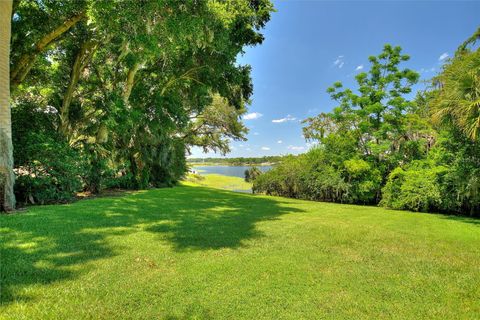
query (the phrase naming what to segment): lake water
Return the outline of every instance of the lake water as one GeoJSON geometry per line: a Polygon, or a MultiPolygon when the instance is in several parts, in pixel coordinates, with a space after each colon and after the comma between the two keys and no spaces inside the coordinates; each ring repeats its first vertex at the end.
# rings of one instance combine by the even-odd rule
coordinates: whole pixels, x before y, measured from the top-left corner
{"type": "MultiPolygon", "coordinates": [[[[191,168],[192,170],[199,171],[200,174],[218,174],[228,176],[234,176],[244,178],[245,176],[245,171],[251,168],[253,166],[224,166],[216,165],[214,166],[195,166],[191,168]]],[[[272,168],[272,166],[257,166],[262,172],[266,172],[272,168]]]]}

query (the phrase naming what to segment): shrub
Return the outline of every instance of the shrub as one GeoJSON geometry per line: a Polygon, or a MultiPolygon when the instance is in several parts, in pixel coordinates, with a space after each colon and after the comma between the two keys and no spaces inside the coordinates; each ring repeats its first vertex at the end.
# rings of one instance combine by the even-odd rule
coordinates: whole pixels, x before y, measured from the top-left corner
{"type": "Polygon", "coordinates": [[[81,177],[85,170],[84,161],[80,154],[69,147],[66,143],[40,133],[29,133],[24,139],[25,145],[23,148],[23,163],[16,168],[17,178],[15,186],[15,191],[17,199],[20,203],[37,203],[44,204],[58,202],[64,202],[72,200],[77,192],[82,189],[82,182],[81,177]]]}
{"type": "Polygon", "coordinates": [[[399,167],[395,169],[389,174],[387,182],[385,186],[382,190],[383,196],[380,204],[395,209],[405,209],[415,211],[420,211],[425,212],[440,208],[442,201],[442,195],[440,187],[439,180],[446,171],[445,167],[434,165],[426,161],[415,161],[405,169],[399,167]]]}
{"type": "Polygon", "coordinates": [[[183,178],[188,170],[186,162],[184,142],[178,139],[173,139],[158,145],[148,164],[148,178],[149,186],[156,187],[171,187],[177,183],[182,178],[183,178]]]}
{"type": "Polygon", "coordinates": [[[258,167],[254,166],[249,169],[245,170],[245,181],[248,182],[252,182],[256,180],[262,173],[258,167]]]}
{"type": "Polygon", "coordinates": [[[19,203],[43,203],[65,202],[73,199],[76,192],[82,189],[82,177],[85,173],[85,161],[81,154],[71,148],[65,140],[56,131],[55,123],[58,115],[54,112],[54,108],[41,109],[34,102],[21,100],[12,109],[12,135],[14,150],[14,166],[16,175],[15,194],[19,203]]]}
{"type": "Polygon", "coordinates": [[[297,198],[321,201],[344,202],[350,188],[350,184],[346,183],[340,172],[333,165],[329,164],[325,156],[325,151],[319,148],[315,148],[307,153],[297,156],[289,156],[284,158],[278,166],[258,177],[254,182],[253,190],[256,192],[262,192],[268,194],[297,198]]]}
{"type": "Polygon", "coordinates": [[[350,190],[346,196],[346,200],[351,203],[376,203],[377,195],[381,188],[382,178],[380,170],[372,167],[367,161],[360,159],[352,159],[344,161],[344,165],[346,172],[346,179],[350,186],[350,190]]]}
{"type": "Polygon", "coordinates": [[[332,166],[324,164],[320,166],[315,166],[315,170],[310,170],[304,174],[302,186],[302,190],[303,198],[311,200],[335,202],[344,202],[346,195],[349,192],[350,186],[341,176],[340,172],[333,167],[332,166]]]}
{"type": "Polygon", "coordinates": [[[254,182],[252,189],[254,193],[258,192],[273,195],[283,196],[295,198],[299,198],[301,194],[300,191],[301,187],[300,182],[300,178],[304,169],[301,164],[301,158],[292,156],[287,156],[282,160],[280,164],[271,170],[257,177],[257,178],[254,182]]]}

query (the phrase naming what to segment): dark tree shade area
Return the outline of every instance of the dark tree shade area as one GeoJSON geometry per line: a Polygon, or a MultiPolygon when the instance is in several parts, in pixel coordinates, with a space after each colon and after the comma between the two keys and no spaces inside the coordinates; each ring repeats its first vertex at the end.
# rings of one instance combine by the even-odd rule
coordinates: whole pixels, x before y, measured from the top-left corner
{"type": "Polygon", "coordinates": [[[100,192],[104,188],[142,188],[174,185],[186,172],[186,156],[193,145],[225,154],[229,149],[229,140],[244,140],[247,130],[241,120],[253,90],[249,66],[235,62],[246,46],[255,46],[263,42],[261,30],[269,20],[273,7],[269,0],[195,1],[162,0],[130,1],[58,0],[52,1],[11,1],[10,95],[12,106],[12,133],[16,196],[18,203],[46,203],[70,201],[78,191],[100,192]]]}

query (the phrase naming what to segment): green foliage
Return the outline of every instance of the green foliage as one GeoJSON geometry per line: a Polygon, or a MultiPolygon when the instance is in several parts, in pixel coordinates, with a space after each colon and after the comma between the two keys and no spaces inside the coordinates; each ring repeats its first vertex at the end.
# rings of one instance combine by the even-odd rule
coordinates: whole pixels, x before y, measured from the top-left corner
{"type": "Polygon", "coordinates": [[[358,203],[375,203],[378,198],[378,191],[381,187],[382,177],[381,172],[366,161],[361,159],[352,159],[344,161],[344,165],[346,172],[346,181],[350,184],[349,193],[347,197],[349,202],[358,203]]]}
{"type": "Polygon", "coordinates": [[[263,193],[311,200],[353,203],[374,203],[381,181],[381,176],[379,170],[372,168],[368,162],[358,159],[345,160],[342,164],[337,165],[338,155],[330,152],[324,147],[311,149],[307,154],[287,157],[271,170],[265,173],[254,181],[254,191],[263,193]]]}
{"type": "Polygon", "coordinates": [[[189,145],[194,145],[202,147],[204,151],[212,150],[218,151],[222,154],[226,154],[230,151],[229,144],[231,140],[242,141],[246,140],[245,136],[248,131],[246,127],[241,121],[241,116],[246,112],[245,108],[238,109],[228,103],[228,101],[218,95],[214,95],[211,104],[207,106],[203,113],[194,119],[185,130],[184,141],[187,141],[189,145]]]}
{"type": "Polygon", "coordinates": [[[265,193],[269,195],[276,195],[297,198],[301,198],[301,186],[300,182],[302,170],[303,157],[288,156],[283,158],[281,162],[272,169],[259,176],[254,181],[253,187],[252,189],[254,193],[265,193]]]}
{"type": "Polygon", "coordinates": [[[110,174],[105,176],[104,181],[104,185],[106,189],[135,189],[134,185],[132,183],[133,178],[131,173],[123,171],[119,171],[119,173],[112,171],[110,174]]]}
{"type": "MultiPolygon", "coordinates": [[[[261,32],[274,8],[269,0],[197,1],[181,3],[175,0],[121,1],[61,1],[14,1],[12,29],[12,68],[11,81],[13,104],[13,121],[17,123],[14,144],[17,171],[23,171],[26,163],[32,171],[31,160],[40,161],[40,168],[49,164],[55,155],[42,154],[41,160],[32,158],[33,153],[25,150],[25,140],[29,132],[32,146],[57,144],[67,158],[67,149],[85,164],[80,171],[72,169],[67,176],[77,183],[80,178],[82,189],[97,193],[108,186],[134,189],[174,185],[186,172],[186,155],[191,146],[200,146],[207,150],[229,152],[229,140],[243,140],[247,130],[241,120],[253,91],[250,66],[237,64],[237,58],[247,45],[258,45],[264,40],[261,32]]],[[[46,175],[39,185],[53,184],[62,194],[57,196],[63,200],[66,194],[78,189],[77,185],[60,187],[67,182],[60,179],[49,180],[46,175]]],[[[24,189],[40,176],[26,174],[21,182],[24,189]]],[[[65,167],[58,171],[66,171],[71,160],[65,159],[65,167]]],[[[40,202],[55,198],[52,192],[40,202]]]]}
{"type": "Polygon", "coordinates": [[[409,124],[411,119],[407,116],[415,107],[415,103],[407,99],[406,95],[411,93],[413,85],[418,81],[419,74],[407,68],[401,69],[399,64],[409,60],[409,56],[401,53],[401,48],[385,45],[383,52],[378,55],[369,58],[371,65],[369,71],[360,73],[356,76],[357,86],[356,90],[344,89],[342,84],[338,82],[327,90],[333,100],[340,104],[330,113],[322,113],[316,117],[307,119],[304,134],[307,139],[317,140],[338,155],[337,163],[355,157],[365,160],[382,171],[381,175],[386,177],[388,168],[395,167],[404,157],[405,153],[412,152],[411,148],[422,148],[416,142],[420,138],[412,134],[409,124]],[[328,146],[333,144],[334,148],[328,146]]]}
{"type": "Polygon", "coordinates": [[[463,134],[454,129],[453,132],[442,132],[436,145],[432,150],[431,157],[435,160],[437,164],[449,168],[441,184],[442,196],[442,205],[441,210],[449,212],[454,212],[463,214],[476,215],[480,215],[480,186],[477,179],[480,175],[480,143],[474,142],[463,134]]]}
{"type": "Polygon", "coordinates": [[[54,129],[55,114],[49,108],[41,109],[29,100],[20,100],[12,112],[12,129],[14,149],[14,156],[17,179],[15,186],[15,191],[18,202],[23,204],[30,203],[38,203],[42,204],[68,201],[74,199],[75,193],[83,189],[83,176],[87,174],[88,169],[84,156],[77,150],[72,149],[54,129]]]}
{"type": "MultiPolygon", "coordinates": [[[[418,74],[412,70],[399,68],[401,63],[408,60],[408,56],[401,53],[401,48],[386,45],[380,55],[370,58],[371,66],[369,70],[356,75],[357,89],[344,89],[342,83],[336,82],[326,91],[340,104],[329,113],[323,113],[305,120],[304,134],[307,139],[317,141],[320,147],[294,159],[289,159],[257,181],[254,186],[259,192],[315,200],[369,204],[379,203],[392,208],[419,211],[436,211],[475,215],[480,214],[480,145],[477,140],[479,117],[477,105],[478,93],[479,49],[473,50],[464,45],[446,65],[442,73],[433,79],[434,86],[432,90],[417,93],[415,100],[409,100],[407,95],[411,93],[412,87],[418,80],[418,74]]],[[[478,35],[474,35],[466,44],[477,41],[478,35]]]]}
{"type": "Polygon", "coordinates": [[[254,166],[246,170],[245,171],[245,181],[248,182],[252,182],[256,180],[262,173],[262,172],[258,167],[254,166]]]}
{"type": "Polygon", "coordinates": [[[478,39],[478,31],[460,46],[455,56],[448,61],[441,73],[432,80],[433,88],[427,101],[428,109],[432,116],[433,121],[440,133],[438,141],[435,147],[436,151],[435,158],[438,164],[449,167],[441,186],[442,192],[442,210],[473,215],[480,215],[480,185],[479,181],[480,171],[480,142],[478,138],[480,130],[480,48],[471,47],[478,39]]]}
{"type": "Polygon", "coordinates": [[[403,169],[399,167],[393,170],[389,175],[386,185],[382,190],[383,196],[381,203],[382,205],[396,209],[402,209],[426,212],[441,209],[442,197],[440,184],[442,177],[446,171],[446,167],[436,166],[430,162],[421,161],[417,161],[411,163],[407,168],[403,169]]]}
{"type": "Polygon", "coordinates": [[[480,174],[480,152],[479,145],[473,142],[458,131],[454,134],[445,131],[441,132],[435,145],[430,151],[428,157],[422,160],[417,160],[404,167],[398,167],[390,173],[386,184],[382,191],[383,195],[381,204],[393,208],[420,211],[437,211],[463,214],[476,215],[480,214],[480,203],[478,178],[480,174]]]}
{"type": "Polygon", "coordinates": [[[165,144],[157,146],[156,153],[152,158],[152,163],[148,165],[150,178],[149,180],[152,187],[162,187],[166,186],[170,187],[176,184],[178,180],[182,178],[187,170],[187,167],[185,157],[185,147],[183,141],[175,139],[165,141],[165,144]]]}
{"type": "Polygon", "coordinates": [[[85,171],[84,163],[80,154],[61,141],[56,140],[51,137],[38,133],[28,133],[27,136],[23,137],[24,147],[21,151],[23,155],[23,161],[17,168],[17,178],[15,186],[15,191],[17,199],[20,203],[34,203],[43,204],[69,201],[74,199],[76,192],[82,190],[82,183],[81,176],[85,171]]]}
{"type": "Polygon", "coordinates": [[[308,171],[303,174],[303,181],[304,186],[302,189],[302,197],[311,200],[321,201],[342,202],[346,202],[346,196],[349,192],[351,186],[347,183],[341,175],[340,172],[333,167],[328,165],[317,166],[315,171],[308,171]]]}
{"type": "Polygon", "coordinates": [[[479,140],[480,134],[480,48],[475,51],[463,50],[456,55],[453,59],[444,66],[444,70],[434,80],[438,88],[434,97],[431,102],[431,106],[433,113],[433,120],[438,123],[442,124],[448,128],[453,126],[469,138],[473,140],[479,140]]]}

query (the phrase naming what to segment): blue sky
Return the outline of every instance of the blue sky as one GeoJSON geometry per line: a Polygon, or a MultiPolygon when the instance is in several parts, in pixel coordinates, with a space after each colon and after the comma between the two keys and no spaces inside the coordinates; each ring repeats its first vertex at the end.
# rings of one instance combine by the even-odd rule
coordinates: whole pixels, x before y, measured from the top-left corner
{"type": "MultiPolygon", "coordinates": [[[[252,65],[253,71],[254,94],[248,113],[244,121],[250,130],[247,142],[232,142],[232,151],[227,157],[297,154],[306,151],[309,146],[302,137],[301,120],[319,113],[329,111],[336,106],[325,91],[334,81],[340,81],[347,87],[354,88],[354,74],[368,70],[368,56],[380,53],[384,44],[400,45],[411,58],[404,66],[420,72],[422,81],[428,79],[441,69],[442,63],[452,55],[458,46],[480,26],[480,1],[304,1],[274,1],[277,10],[264,30],[265,41],[262,45],[247,49],[245,54],[239,58],[239,63],[252,65]]],[[[210,153],[206,154],[194,147],[192,157],[220,157],[220,154],[210,153]]]]}

